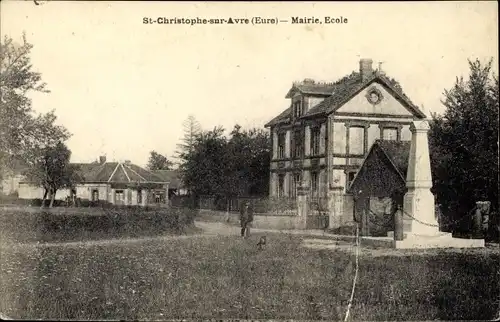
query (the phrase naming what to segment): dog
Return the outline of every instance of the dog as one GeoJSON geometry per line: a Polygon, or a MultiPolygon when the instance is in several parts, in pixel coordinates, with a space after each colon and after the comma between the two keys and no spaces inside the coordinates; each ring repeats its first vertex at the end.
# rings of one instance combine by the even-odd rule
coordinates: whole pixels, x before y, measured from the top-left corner
{"type": "Polygon", "coordinates": [[[266,243],[266,236],[262,236],[261,238],[260,236],[259,243],[258,241],[257,246],[258,250],[261,250],[265,247],[266,243]]]}

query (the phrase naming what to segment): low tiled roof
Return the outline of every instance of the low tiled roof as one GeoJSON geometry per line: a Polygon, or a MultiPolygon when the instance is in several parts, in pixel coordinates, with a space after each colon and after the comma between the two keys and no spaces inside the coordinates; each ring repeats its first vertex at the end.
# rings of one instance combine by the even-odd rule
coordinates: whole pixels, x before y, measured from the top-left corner
{"type": "Polygon", "coordinates": [[[83,178],[85,182],[91,182],[95,183],[102,182],[102,183],[109,182],[117,183],[130,182],[158,182],[156,183],[167,182],[163,178],[145,169],[133,164],[127,163],[111,162],[107,162],[102,164],[96,163],[83,163],[75,164],[80,168],[79,173],[83,178]]]}
{"type": "Polygon", "coordinates": [[[378,145],[405,180],[406,178],[407,171],[408,169],[409,157],[411,142],[409,141],[382,140],[377,140],[373,143],[378,145]]]}
{"type": "Polygon", "coordinates": [[[377,151],[382,151],[382,154],[386,156],[389,162],[399,174],[404,182],[406,178],[408,168],[411,143],[410,141],[406,141],[386,140],[376,139],[372,145],[367,155],[363,161],[361,165],[348,190],[351,193],[352,188],[358,180],[358,176],[363,172],[362,169],[366,168],[366,163],[368,159],[372,157],[377,151]]]}
{"type": "Polygon", "coordinates": [[[181,182],[179,172],[176,170],[154,170],[153,172],[164,180],[168,182],[169,182],[169,188],[172,189],[179,189],[181,186],[181,182]]]}

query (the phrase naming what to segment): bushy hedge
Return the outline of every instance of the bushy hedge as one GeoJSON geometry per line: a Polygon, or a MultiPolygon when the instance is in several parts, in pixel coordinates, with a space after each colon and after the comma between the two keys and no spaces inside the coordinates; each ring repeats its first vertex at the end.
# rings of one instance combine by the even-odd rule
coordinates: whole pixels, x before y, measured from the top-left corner
{"type": "Polygon", "coordinates": [[[175,208],[146,208],[129,206],[129,207],[97,208],[53,208],[49,209],[27,208],[5,208],[0,211],[0,233],[2,241],[11,242],[37,242],[75,241],[93,239],[102,239],[130,237],[153,236],[163,234],[179,234],[185,232],[185,228],[192,226],[196,215],[194,210],[175,208]]]}

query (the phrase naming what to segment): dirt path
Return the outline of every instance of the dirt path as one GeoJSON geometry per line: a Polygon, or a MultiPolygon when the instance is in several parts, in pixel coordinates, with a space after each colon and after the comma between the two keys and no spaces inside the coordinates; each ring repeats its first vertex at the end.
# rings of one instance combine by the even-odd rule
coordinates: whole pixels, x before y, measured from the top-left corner
{"type": "MultiPolygon", "coordinates": [[[[20,248],[27,247],[31,248],[36,247],[85,247],[114,245],[118,244],[123,245],[166,241],[174,239],[184,239],[197,238],[211,236],[239,236],[240,232],[240,227],[224,223],[195,221],[195,227],[201,230],[199,233],[184,235],[174,235],[147,237],[83,241],[63,242],[41,243],[24,243],[0,244],[0,248],[20,248]]],[[[260,229],[252,228],[250,233],[264,233],[262,232],[301,235],[305,237],[303,246],[314,249],[353,252],[355,249],[353,241],[349,240],[341,240],[343,236],[337,236],[326,234],[321,231],[303,231],[296,230],[282,231],[267,229],[260,229]],[[322,239],[314,238],[319,236],[328,237],[328,239],[322,239]]],[[[381,256],[406,256],[412,254],[416,254],[423,255],[429,253],[435,253],[435,250],[401,250],[381,248],[374,249],[361,247],[360,255],[381,256]]],[[[498,252],[498,246],[496,247],[482,249],[485,253],[494,252],[498,252]]],[[[447,249],[446,252],[464,252],[464,250],[458,249],[447,249]]],[[[468,251],[474,252],[473,249],[468,251]]]]}
{"type": "Polygon", "coordinates": [[[224,236],[239,235],[239,228],[237,227],[222,223],[212,222],[201,222],[195,221],[195,227],[201,229],[201,232],[187,235],[173,235],[148,237],[128,238],[121,238],[98,240],[72,241],[67,242],[27,243],[18,243],[0,244],[0,248],[39,247],[80,247],[103,246],[115,244],[123,244],[121,245],[142,243],[154,241],[160,242],[175,239],[183,239],[196,238],[210,236],[224,236]]]}

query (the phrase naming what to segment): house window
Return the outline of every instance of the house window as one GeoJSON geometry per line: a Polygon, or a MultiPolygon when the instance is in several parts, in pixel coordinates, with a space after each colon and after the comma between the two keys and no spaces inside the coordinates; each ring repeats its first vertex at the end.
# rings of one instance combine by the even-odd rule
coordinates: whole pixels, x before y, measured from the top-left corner
{"type": "Polygon", "coordinates": [[[99,199],[99,191],[97,189],[93,189],[92,191],[91,198],[92,201],[98,201],[99,199]]]}
{"type": "Polygon", "coordinates": [[[164,198],[164,193],[162,192],[157,191],[154,195],[155,199],[155,203],[160,204],[158,203],[163,203],[165,199],[164,198]]]}
{"type": "Polygon", "coordinates": [[[284,195],[284,182],[285,178],[284,174],[280,174],[278,177],[278,197],[283,197],[284,195]]]}
{"type": "Polygon", "coordinates": [[[315,156],[320,154],[320,128],[318,127],[314,128],[313,127],[311,134],[311,155],[315,156]]]}
{"type": "Polygon", "coordinates": [[[301,116],[303,111],[302,110],[302,102],[299,100],[294,103],[294,115],[295,117],[299,117],[301,116]]]}
{"type": "Polygon", "coordinates": [[[385,140],[397,140],[398,136],[398,129],[396,128],[383,128],[382,131],[382,139],[385,140]]]}
{"type": "Polygon", "coordinates": [[[365,151],[365,128],[363,127],[350,127],[349,130],[349,154],[360,155],[364,155],[365,151]]]}
{"type": "Polygon", "coordinates": [[[318,193],[319,187],[319,177],[318,172],[311,172],[311,187],[313,195],[315,195],[318,193]]]}
{"type": "Polygon", "coordinates": [[[346,189],[350,189],[349,188],[355,177],[357,171],[347,171],[346,174],[346,189]]]}
{"type": "Polygon", "coordinates": [[[282,133],[278,134],[278,158],[280,159],[285,158],[285,147],[286,135],[285,133],[282,133]]]}
{"type": "Polygon", "coordinates": [[[300,130],[296,130],[294,133],[294,141],[293,139],[294,145],[294,158],[302,158],[303,156],[304,148],[303,144],[302,131],[300,130]]]}
{"type": "Polygon", "coordinates": [[[124,191],[122,190],[116,190],[115,193],[115,203],[123,203],[124,201],[124,191]]]}

